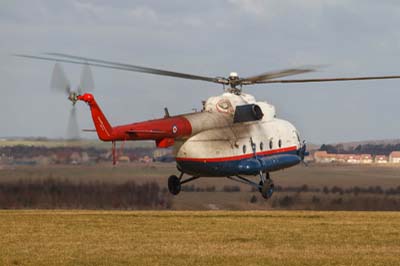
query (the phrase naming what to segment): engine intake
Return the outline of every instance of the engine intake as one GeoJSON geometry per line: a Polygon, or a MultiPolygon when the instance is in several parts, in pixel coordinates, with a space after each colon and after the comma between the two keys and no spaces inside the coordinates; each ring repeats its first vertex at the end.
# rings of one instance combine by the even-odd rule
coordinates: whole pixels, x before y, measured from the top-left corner
{"type": "Polygon", "coordinates": [[[262,119],[264,115],[262,111],[261,107],[256,104],[248,104],[246,105],[241,105],[236,107],[234,117],[234,123],[246,122],[253,121],[257,121],[262,119]]]}

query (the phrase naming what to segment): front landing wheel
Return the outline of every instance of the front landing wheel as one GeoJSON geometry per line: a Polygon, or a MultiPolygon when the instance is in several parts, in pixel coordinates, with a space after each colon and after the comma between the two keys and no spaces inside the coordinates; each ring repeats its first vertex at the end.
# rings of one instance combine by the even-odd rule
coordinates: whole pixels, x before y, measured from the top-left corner
{"type": "Polygon", "coordinates": [[[181,190],[181,186],[180,179],[175,175],[171,175],[168,179],[168,188],[170,193],[174,195],[178,195],[181,190]]]}
{"type": "Polygon", "coordinates": [[[272,197],[274,190],[274,184],[272,180],[271,179],[267,179],[262,185],[261,190],[261,195],[266,199],[268,199],[272,197]]]}

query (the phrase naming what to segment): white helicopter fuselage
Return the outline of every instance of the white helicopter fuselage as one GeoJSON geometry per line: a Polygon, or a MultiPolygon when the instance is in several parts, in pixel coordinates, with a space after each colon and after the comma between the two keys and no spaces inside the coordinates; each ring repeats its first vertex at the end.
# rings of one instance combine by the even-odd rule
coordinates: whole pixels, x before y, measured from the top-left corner
{"type": "Polygon", "coordinates": [[[174,145],[177,164],[179,169],[190,174],[199,174],[210,176],[221,176],[232,175],[236,173],[245,174],[257,174],[261,171],[274,171],[291,166],[300,162],[299,157],[290,155],[298,155],[301,145],[299,134],[295,127],[287,121],[276,118],[275,107],[265,102],[257,102],[253,96],[242,93],[238,95],[227,92],[219,96],[209,98],[206,102],[202,111],[184,116],[190,123],[192,127],[192,133],[189,138],[175,141],[174,145]],[[263,114],[263,119],[245,122],[234,122],[234,118],[236,107],[251,104],[259,106],[263,114]],[[261,164],[268,158],[272,158],[268,166],[261,164]],[[294,159],[288,163],[287,158],[294,159]]]}

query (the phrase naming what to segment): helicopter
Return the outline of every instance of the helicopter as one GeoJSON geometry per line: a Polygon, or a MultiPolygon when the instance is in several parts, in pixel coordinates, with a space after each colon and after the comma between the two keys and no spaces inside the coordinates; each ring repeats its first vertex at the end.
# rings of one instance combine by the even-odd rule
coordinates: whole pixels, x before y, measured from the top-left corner
{"type": "MultiPolygon", "coordinates": [[[[235,72],[231,72],[228,77],[208,77],[103,60],[60,53],[47,53],[42,56],[19,54],[14,56],[57,62],[53,73],[52,84],[65,84],[56,86],[67,92],[68,98],[74,106],[79,101],[85,102],[89,106],[97,135],[100,140],[112,143],[113,164],[116,165],[116,141],[154,140],[157,148],[164,148],[173,147],[176,164],[179,174],[168,176],[168,189],[171,194],[176,195],[180,193],[182,185],[202,177],[222,177],[252,186],[257,189],[266,200],[272,197],[274,190],[274,183],[269,173],[304,163],[304,157],[308,155],[305,141],[301,139],[300,134],[293,124],[277,117],[275,107],[265,101],[257,101],[254,96],[243,92],[243,86],[261,84],[322,82],[385,79],[398,79],[400,76],[372,76],[296,79],[282,79],[280,78],[316,71],[315,67],[301,67],[268,72],[258,75],[242,78],[235,72]],[[72,91],[60,69],[59,62],[129,71],[223,84],[224,91],[221,95],[213,96],[203,102],[203,107],[201,111],[171,116],[166,107],[164,117],[135,123],[115,126],[111,125],[91,93],[83,93],[80,86],[77,91],[72,91]],[[54,77],[57,73],[61,73],[60,78],[54,77]]],[[[83,71],[91,75],[91,71],[83,71]]],[[[93,80],[90,76],[87,80],[93,80]]]]}

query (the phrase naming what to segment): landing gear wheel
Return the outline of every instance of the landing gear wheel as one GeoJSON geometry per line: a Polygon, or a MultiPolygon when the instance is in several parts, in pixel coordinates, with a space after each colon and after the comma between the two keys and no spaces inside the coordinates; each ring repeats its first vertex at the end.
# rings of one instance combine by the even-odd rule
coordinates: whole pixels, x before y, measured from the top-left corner
{"type": "Polygon", "coordinates": [[[168,188],[170,193],[174,195],[178,195],[181,190],[181,185],[180,180],[177,176],[173,175],[171,175],[168,179],[168,188]]]}
{"type": "Polygon", "coordinates": [[[261,191],[260,191],[262,196],[266,199],[267,199],[271,198],[274,191],[274,184],[272,180],[271,179],[267,179],[262,185],[261,191]]]}

